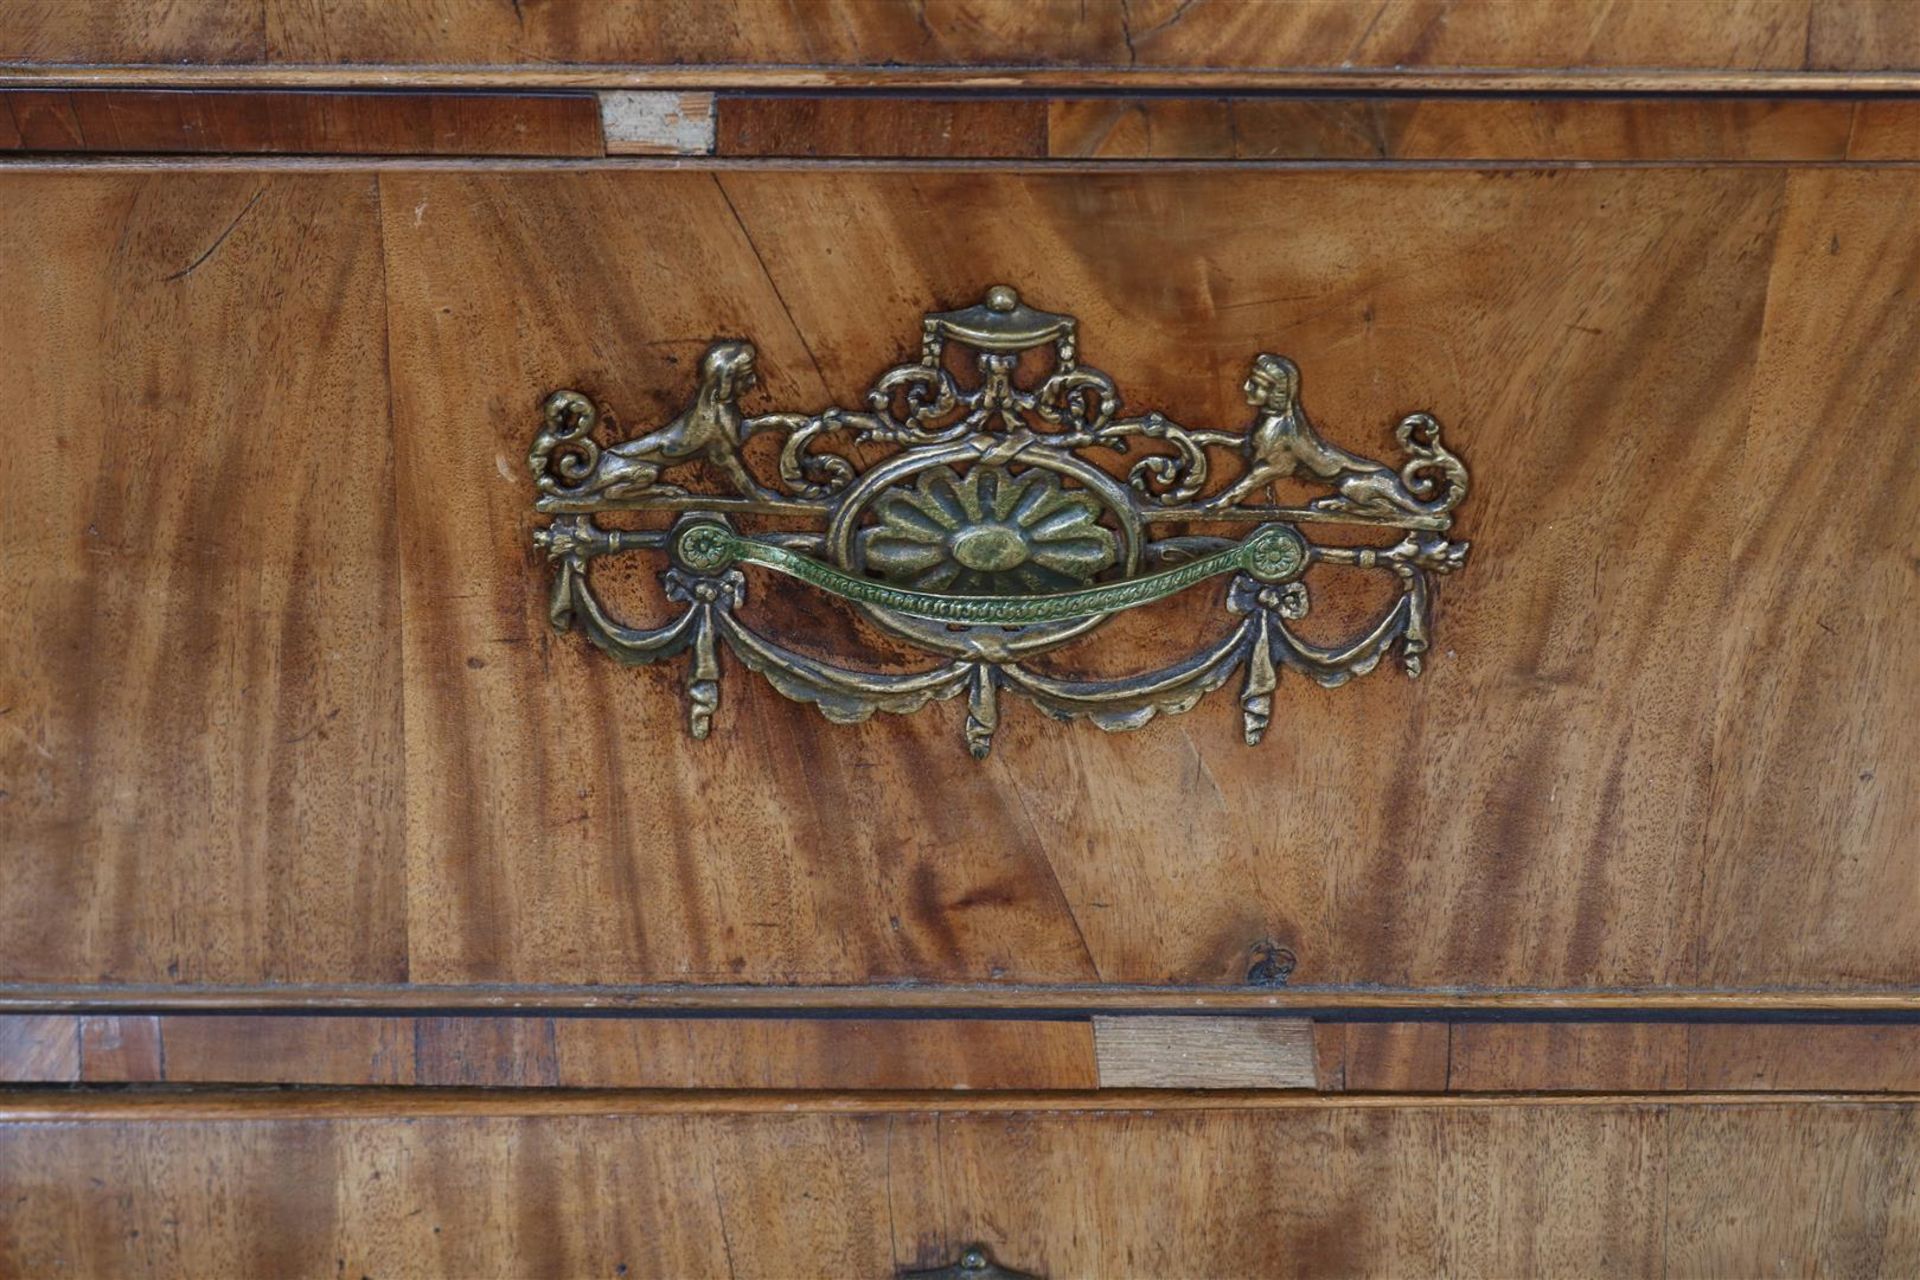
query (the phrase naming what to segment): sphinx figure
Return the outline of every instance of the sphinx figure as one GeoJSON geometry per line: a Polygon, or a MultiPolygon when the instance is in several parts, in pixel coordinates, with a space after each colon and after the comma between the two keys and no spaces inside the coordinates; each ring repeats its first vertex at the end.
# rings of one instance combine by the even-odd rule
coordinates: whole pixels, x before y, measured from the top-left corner
{"type": "Polygon", "coordinates": [[[1245,475],[1206,505],[1226,508],[1243,502],[1280,480],[1296,476],[1329,484],[1335,492],[1310,504],[1317,509],[1378,516],[1439,514],[1455,505],[1466,491],[1465,466],[1438,446],[1437,425],[1424,415],[1415,415],[1401,424],[1401,441],[1415,454],[1408,467],[1440,471],[1447,484],[1438,495],[1427,476],[1417,476],[1421,491],[1411,488],[1403,473],[1383,463],[1347,451],[1325,440],[1313,426],[1299,400],[1300,374],[1293,362],[1279,355],[1258,355],[1243,387],[1248,403],[1258,410],[1258,418],[1239,444],[1247,460],[1245,475]],[[1429,433],[1431,442],[1415,441],[1412,436],[1415,426],[1429,433]]]}
{"type": "Polygon", "coordinates": [[[767,492],[752,479],[738,453],[749,428],[737,405],[739,396],[756,384],[755,351],[749,342],[716,342],[703,356],[699,386],[693,403],[668,425],[603,450],[592,470],[566,494],[572,498],[624,499],[684,492],[660,481],[663,470],[674,465],[702,459],[721,473],[742,497],[763,498],[767,492]]]}

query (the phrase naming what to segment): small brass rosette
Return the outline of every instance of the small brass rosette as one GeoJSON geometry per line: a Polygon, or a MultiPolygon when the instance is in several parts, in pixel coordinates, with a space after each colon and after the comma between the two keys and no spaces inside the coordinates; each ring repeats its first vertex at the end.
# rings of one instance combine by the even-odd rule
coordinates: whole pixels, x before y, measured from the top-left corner
{"type": "Polygon", "coordinates": [[[979,306],[925,316],[919,360],[883,372],[859,408],[746,416],[738,403],[756,385],[755,350],[747,341],[716,341],[705,354],[693,403],[673,422],[614,444],[597,439],[602,410],[575,390],[549,395],[529,459],[546,525],[533,534],[554,567],[549,617],[627,664],[687,656],[690,732],[707,737],[718,705],[722,647],[788,697],[814,704],[833,721],[859,722],[877,711],[906,713],[965,692],[965,742],[977,758],[990,750],[1003,690],[1020,694],[1053,716],[1124,730],[1188,708],[1238,675],[1246,741],[1257,744],[1269,723],[1278,670],[1289,667],[1330,688],[1371,670],[1390,652],[1415,677],[1428,650],[1433,577],[1463,566],[1469,544],[1447,537],[1469,477],[1429,414],[1408,415],[1395,430],[1403,459],[1395,466],[1346,451],[1321,436],[1301,406],[1299,369],[1279,355],[1258,355],[1244,384],[1253,419],[1241,430],[1188,428],[1158,413],[1121,417],[1121,397],[1108,375],[1078,362],[1076,319],[1033,309],[999,286],[979,306]],[[1024,660],[1090,635],[1118,612],[1174,596],[1225,576],[1225,628],[1163,666],[1130,677],[1075,680],[1033,670],[1024,660]],[[926,654],[929,666],[911,673],[868,671],[801,654],[741,620],[750,574],[843,598],[880,628],[926,654]],[[1389,575],[1392,603],[1365,631],[1333,645],[1311,643],[1294,629],[1311,607],[1307,579],[1315,565],[1345,565],[1389,575]],[[665,595],[681,611],[659,626],[633,627],[610,616],[588,581],[594,560],[633,552],[659,557],[665,595]],[[1308,531],[1333,524],[1374,527],[1384,535],[1369,545],[1315,543],[1308,531]],[[607,528],[594,517],[615,510],[672,513],[668,528],[607,528]],[[777,466],[757,475],[743,447],[762,432],[777,437],[777,466]],[[1301,481],[1312,495],[1294,506],[1279,503],[1276,484],[1301,481]]]}

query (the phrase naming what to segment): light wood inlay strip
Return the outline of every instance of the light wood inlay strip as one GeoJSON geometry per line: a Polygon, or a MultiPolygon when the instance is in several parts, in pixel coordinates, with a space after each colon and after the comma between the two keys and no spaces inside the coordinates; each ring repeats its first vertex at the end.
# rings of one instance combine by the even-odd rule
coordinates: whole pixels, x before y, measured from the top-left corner
{"type": "Polygon", "coordinates": [[[1308,1020],[1236,1017],[1104,1017],[1093,1018],[1094,1044],[1101,1088],[1256,1089],[1314,1088],[1316,1084],[1313,1027],[1308,1020]]]}

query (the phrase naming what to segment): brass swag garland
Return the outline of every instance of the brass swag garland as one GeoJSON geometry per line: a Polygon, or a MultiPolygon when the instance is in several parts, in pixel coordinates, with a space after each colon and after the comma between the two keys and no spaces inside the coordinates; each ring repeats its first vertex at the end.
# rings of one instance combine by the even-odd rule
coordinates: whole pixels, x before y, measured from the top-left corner
{"type": "Polygon", "coordinates": [[[966,691],[965,741],[977,759],[989,752],[1004,688],[1060,719],[1087,718],[1106,730],[1140,728],[1156,714],[1183,712],[1243,669],[1240,697],[1246,742],[1256,745],[1268,726],[1279,665],[1332,687],[1373,669],[1390,650],[1414,677],[1428,648],[1432,576],[1462,567],[1470,545],[1445,536],[1469,487],[1466,466],[1442,445],[1440,424],[1424,412],[1404,417],[1394,432],[1405,458],[1397,468],[1344,450],[1321,437],[1301,407],[1299,369],[1280,355],[1258,355],[1243,387],[1255,417],[1244,431],[1190,429],[1156,413],[1124,418],[1112,378],[1077,361],[1077,320],[1028,308],[1004,285],[975,307],[925,316],[920,360],[888,369],[869,390],[866,409],[744,416],[737,402],[756,383],[754,347],[745,341],[716,341],[704,356],[696,398],[674,422],[612,446],[594,439],[601,412],[577,391],[552,393],[529,457],[540,511],[554,518],[533,534],[555,568],[549,614],[556,629],[576,628],[621,663],[648,663],[688,652],[689,731],[706,737],[719,699],[718,640],[787,697],[814,704],[834,722],[858,722],[878,710],[903,714],[966,691]],[[1066,680],[1029,669],[1021,660],[1088,634],[1119,610],[1168,597],[1221,574],[1231,574],[1225,606],[1239,620],[1230,632],[1168,666],[1120,679],[1066,680]],[[882,629],[947,661],[911,675],[855,670],[791,651],[738,619],[750,564],[846,599],[882,629]],[[1305,575],[1318,563],[1391,573],[1399,589],[1390,608],[1365,632],[1331,648],[1308,643],[1291,629],[1310,609],[1305,575]],[[663,626],[636,629],[610,617],[588,583],[591,561],[632,550],[666,554],[665,595],[685,610],[663,626]],[[1331,522],[1399,531],[1390,546],[1319,546],[1301,529],[1331,522]],[[782,435],[776,484],[763,484],[742,459],[742,444],[762,431],[782,435]],[[670,530],[602,529],[593,516],[619,509],[679,512],[670,530]],[[1176,521],[1252,526],[1242,538],[1152,535],[1176,521]],[[732,492],[693,494],[668,477],[705,463],[732,492]],[[1329,490],[1299,507],[1274,504],[1273,485],[1290,477],[1329,490]],[[831,446],[836,440],[896,447],[884,461],[864,468],[831,446]],[[1096,449],[1140,453],[1123,482],[1082,455],[1096,449]],[[803,527],[772,533],[739,533],[730,514],[784,517],[803,527]],[[1051,346],[1053,367],[1035,387],[1019,383],[1021,356],[1051,346]],[[1211,447],[1237,454],[1237,472],[1211,495],[1211,447]],[[949,369],[949,346],[970,354],[977,377],[963,380],[949,369]]]}

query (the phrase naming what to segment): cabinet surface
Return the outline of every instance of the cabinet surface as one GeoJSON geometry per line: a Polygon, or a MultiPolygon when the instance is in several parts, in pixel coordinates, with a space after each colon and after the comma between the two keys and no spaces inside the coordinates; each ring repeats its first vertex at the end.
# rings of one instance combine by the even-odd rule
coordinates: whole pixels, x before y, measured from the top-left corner
{"type": "MultiPolygon", "coordinates": [[[[27,0],[0,23],[0,1274],[890,1276],[953,1264],[971,1247],[1032,1276],[1912,1274],[1920,1265],[1913,1112],[1920,1099],[1920,639],[1920,8],[1890,0],[893,1],[144,4],[27,0]],[[604,443],[638,438],[701,405],[711,343],[751,342],[758,381],[731,399],[746,416],[861,408],[882,371],[922,358],[928,316],[981,304],[997,286],[1076,324],[1073,354],[1114,381],[1125,410],[1241,439],[1258,356],[1297,364],[1300,412],[1358,460],[1397,458],[1394,424],[1430,412],[1473,477],[1448,533],[1473,554],[1434,588],[1431,647],[1416,681],[1389,661],[1335,689],[1283,668],[1259,746],[1238,685],[1125,733],[1053,720],[1010,696],[982,760],[968,694],[846,725],[783,695],[722,647],[709,733],[690,735],[690,660],[630,667],[556,627],[530,454],[550,394],[571,387],[600,407],[604,443]]],[[[1063,681],[1138,674],[1230,633],[1241,579],[1226,575],[1112,619],[1031,665],[1063,681]]],[[[736,616],[803,656],[898,675],[929,663],[851,604],[754,566],[736,616]]],[[[622,619],[657,626],[684,607],[663,575],[671,512],[605,516],[644,552],[593,561],[591,586],[622,619]]],[[[1393,581],[1318,562],[1302,634],[1332,644],[1391,608],[1393,581]]],[[[672,472],[695,507],[728,484],[700,462],[672,472]]],[[[1283,480],[1271,504],[1308,513],[1327,487],[1283,480]]],[[[1092,457],[1123,498],[1138,451],[1092,457]]],[[[743,446],[761,476],[779,472],[777,431],[743,446]]],[[[1219,521],[1166,529],[1199,557],[1219,521]]],[[[766,536],[778,511],[733,507],[743,531],[766,536]]]]}
{"type": "MultiPolygon", "coordinates": [[[[1300,986],[1854,989],[1912,984],[1920,957],[1914,764],[1899,690],[1920,677],[1920,648],[1899,622],[1916,607],[1912,381],[1915,179],[1909,171],[1701,169],[1407,173],[972,173],[889,168],[852,172],[8,173],[3,205],[17,308],[36,317],[0,379],[19,432],[9,466],[9,772],[0,957],[11,980],[40,982],[476,984],[1242,983],[1261,943],[1292,949],[1300,986]],[[1283,674],[1268,742],[1244,747],[1230,698],[1127,734],[1053,724],[1015,703],[988,761],[961,752],[955,703],[843,727],[749,679],[730,682],[708,741],[688,739],[677,671],[621,668],[549,625],[522,458],[547,389],[582,385],[636,426],[673,417],[712,335],[756,341],[767,407],[858,403],[875,371],[912,351],[920,312],[1004,277],[1077,310],[1086,357],[1115,372],[1131,405],[1235,424],[1243,365],[1267,348],[1296,359],[1315,418],[1358,444],[1417,407],[1435,412],[1480,478],[1460,525],[1477,558],[1438,591],[1434,660],[1418,683],[1382,669],[1331,692],[1283,674]]],[[[1218,585],[1135,612],[1045,660],[1059,670],[1119,673],[1228,623],[1218,585]]],[[[842,603],[772,576],[754,579],[742,614],[800,649],[912,663],[842,603]]],[[[604,590],[639,618],[664,609],[650,569],[616,566],[604,590]]]]}

